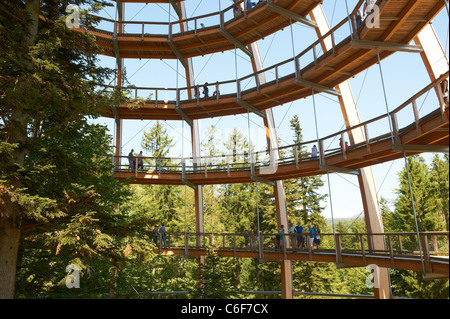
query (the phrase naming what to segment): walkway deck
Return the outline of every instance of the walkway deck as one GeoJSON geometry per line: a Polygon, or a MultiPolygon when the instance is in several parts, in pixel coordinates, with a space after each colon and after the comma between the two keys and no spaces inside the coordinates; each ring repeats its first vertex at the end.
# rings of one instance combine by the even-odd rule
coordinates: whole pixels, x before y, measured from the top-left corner
{"type": "Polygon", "coordinates": [[[422,246],[422,251],[418,250],[417,233],[409,233],[358,234],[354,233],[338,234],[321,234],[321,248],[311,247],[309,235],[303,234],[304,246],[301,246],[296,235],[284,234],[284,244],[278,247],[274,246],[276,234],[260,234],[255,237],[251,235],[245,240],[245,234],[183,233],[167,233],[166,246],[162,245],[161,238],[157,239],[155,252],[165,255],[183,255],[189,258],[193,258],[207,255],[212,247],[217,254],[223,257],[252,258],[268,261],[281,261],[285,260],[336,263],[338,268],[355,267],[365,267],[369,265],[376,265],[380,267],[406,270],[421,271],[428,279],[448,278],[449,274],[448,238],[449,232],[428,232],[419,234],[422,246]],[[383,236],[386,243],[386,249],[382,251],[375,251],[370,248],[370,241],[376,236],[383,236]],[[189,243],[186,248],[185,242],[189,243]]]}
{"type": "Polygon", "coordinates": [[[418,154],[426,151],[443,152],[448,152],[449,140],[449,108],[443,104],[434,111],[419,118],[417,107],[415,101],[435,88],[441,79],[448,77],[448,72],[429,85],[389,113],[344,130],[322,138],[280,148],[272,153],[285,153],[278,161],[268,161],[271,155],[265,152],[254,154],[252,158],[257,160],[249,161],[247,154],[231,154],[224,156],[194,158],[143,158],[144,164],[142,169],[137,167],[133,170],[128,169],[128,159],[123,156],[123,163],[117,157],[114,176],[118,179],[129,179],[130,183],[143,184],[199,185],[237,183],[249,183],[262,178],[266,181],[274,181],[314,175],[325,174],[329,171],[358,174],[357,169],[390,161],[403,157],[403,150],[408,155],[418,154]],[[326,151],[323,145],[327,145],[334,140],[350,140],[348,135],[357,130],[361,130],[366,141],[346,148],[335,148],[326,151]],[[378,122],[386,125],[390,121],[394,131],[374,136],[370,134],[370,124],[378,122]],[[314,143],[319,149],[318,158],[310,155],[299,155],[300,151],[305,148],[309,151],[314,143]],[[415,118],[414,122],[405,124],[400,128],[398,124],[400,110],[402,115],[411,118],[415,118]]]}
{"type": "MultiPolygon", "coordinates": [[[[227,4],[227,8],[213,13],[172,22],[126,21],[116,23],[110,19],[102,18],[102,20],[110,23],[110,31],[97,29],[87,31],[96,36],[98,45],[103,49],[103,54],[112,57],[143,59],[154,58],[168,59],[187,58],[235,49],[235,42],[243,47],[259,40],[290,25],[289,17],[280,13],[286,11],[300,20],[304,19],[306,23],[314,24],[305,18],[320,2],[315,0],[276,0],[271,3],[263,1],[254,8],[248,9],[244,12],[235,16],[233,10],[234,5],[227,4]],[[129,33],[119,33],[121,23],[126,28],[133,26],[132,30],[140,30],[129,33]],[[188,29],[184,30],[186,24],[188,29]],[[215,24],[211,24],[212,19],[215,24]]],[[[167,2],[169,1],[132,1],[136,2],[167,2]]]]}

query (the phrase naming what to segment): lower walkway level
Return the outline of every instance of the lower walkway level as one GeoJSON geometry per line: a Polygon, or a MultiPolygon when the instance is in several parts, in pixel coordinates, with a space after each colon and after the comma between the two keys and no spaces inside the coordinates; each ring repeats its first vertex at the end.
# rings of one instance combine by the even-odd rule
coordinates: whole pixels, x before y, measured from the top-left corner
{"type": "Polygon", "coordinates": [[[449,232],[429,232],[417,233],[411,232],[370,234],[366,233],[320,234],[319,238],[311,238],[309,234],[300,235],[296,234],[236,233],[197,233],[169,232],[165,234],[160,233],[153,236],[153,241],[156,246],[155,252],[164,255],[183,255],[188,258],[205,256],[212,251],[223,257],[246,258],[256,258],[262,261],[281,261],[286,260],[336,263],[338,268],[353,267],[366,267],[370,265],[376,265],[380,267],[404,270],[421,271],[427,279],[449,278],[449,232]],[[372,250],[372,243],[375,237],[383,237],[386,244],[386,250],[372,250]]]}

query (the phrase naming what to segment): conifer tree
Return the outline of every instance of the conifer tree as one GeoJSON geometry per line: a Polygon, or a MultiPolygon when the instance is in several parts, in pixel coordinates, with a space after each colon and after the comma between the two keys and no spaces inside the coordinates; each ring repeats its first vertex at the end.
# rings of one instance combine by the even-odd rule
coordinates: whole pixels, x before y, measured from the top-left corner
{"type": "MultiPolygon", "coordinates": [[[[321,176],[309,176],[307,177],[301,177],[297,179],[290,180],[286,180],[284,184],[285,186],[286,198],[289,215],[294,220],[303,224],[310,223],[319,223],[321,227],[325,226],[324,220],[320,213],[325,208],[321,206],[321,202],[325,199],[327,195],[319,194],[318,190],[323,186],[323,182],[321,176]]],[[[295,115],[290,121],[293,132],[293,142],[296,144],[301,144],[303,140],[302,130],[300,124],[299,116],[295,115]]],[[[308,153],[303,145],[297,150],[300,158],[308,156],[308,153]]]]}
{"type": "MultiPolygon", "coordinates": [[[[150,157],[161,158],[166,157],[170,150],[175,144],[174,141],[174,137],[170,138],[168,134],[161,121],[156,121],[155,125],[151,128],[149,132],[144,132],[143,139],[142,137],[141,145],[146,152],[148,152],[150,157]]],[[[162,167],[166,169],[170,162],[167,160],[162,160],[161,163],[162,167]]],[[[153,165],[159,165],[158,161],[153,161],[153,165]]]]}
{"type": "MultiPolygon", "coordinates": [[[[116,244],[110,234],[114,227],[104,219],[108,212],[112,214],[114,204],[122,200],[121,187],[111,176],[111,164],[106,155],[110,152],[104,129],[88,124],[86,116],[97,116],[99,111],[112,105],[116,97],[121,101],[121,96],[107,91],[103,86],[112,80],[112,71],[96,65],[99,50],[89,33],[71,31],[65,24],[66,8],[70,1],[51,1],[27,0],[23,1],[0,1],[0,84],[1,88],[0,109],[0,270],[0,298],[13,298],[17,256],[21,239],[44,240],[47,247],[53,244],[58,253],[73,251],[72,257],[82,263],[81,259],[103,253],[113,255],[116,244]]],[[[82,7],[88,7],[90,13],[98,11],[102,7],[103,1],[80,1],[76,3],[82,7]]],[[[89,28],[94,23],[81,9],[81,21],[89,28]]]]}

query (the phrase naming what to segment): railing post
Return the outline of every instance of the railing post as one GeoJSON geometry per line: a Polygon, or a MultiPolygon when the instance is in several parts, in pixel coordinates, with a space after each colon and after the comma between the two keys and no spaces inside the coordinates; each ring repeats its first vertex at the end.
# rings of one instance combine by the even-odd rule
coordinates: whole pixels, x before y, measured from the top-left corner
{"type": "Polygon", "coordinates": [[[295,160],[296,168],[297,169],[298,169],[298,165],[299,161],[298,156],[298,148],[296,144],[294,147],[295,160]]]}
{"type": "Polygon", "coordinates": [[[420,234],[420,237],[422,244],[421,244],[423,256],[424,266],[424,271],[425,273],[429,273],[431,272],[430,265],[430,254],[428,244],[428,239],[426,234],[420,234]]]}
{"type": "Polygon", "coordinates": [[[312,249],[311,240],[313,240],[312,237],[311,239],[309,234],[307,235],[305,235],[305,236],[307,240],[306,239],[306,243],[308,247],[309,262],[310,261],[312,261],[312,249]]]}
{"type": "Polygon", "coordinates": [[[315,69],[317,69],[317,58],[316,47],[317,46],[313,45],[313,54],[315,69]]]}
{"type": "Polygon", "coordinates": [[[216,82],[216,102],[219,103],[220,93],[219,86],[218,82],[216,82]]]}
{"type": "Polygon", "coordinates": [[[341,148],[343,155],[344,160],[348,159],[347,158],[346,153],[345,138],[343,131],[341,134],[341,148]]]}
{"type": "Polygon", "coordinates": [[[184,242],[185,253],[185,257],[188,258],[189,254],[189,247],[188,234],[187,231],[184,235],[184,239],[185,243],[184,242]]]}
{"type": "Polygon", "coordinates": [[[260,230],[258,234],[259,242],[258,244],[257,242],[259,253],[259,259],[262,260],[264,259],[264,248],[263,235],[261,231],[260,230]]]}
{"type": "Polygon", "coordinates": [[[236,234],[233,234],[233,255],[236,259],[236,234]]]}
{"type": "Polygon", "coordinates": [[[336,56],[335,49],[335,37],[334,32],[332,29],[331,34],[332,48],[333,52],[333,56],[336,56]]]}
{"type": "Polygon", "coordinates": [[[259,77],[259,73],[255,73],[255,79],[257,91],[257,94],[261,93],[260,92],[260,84],[259,77]]]}
{"type": "Polygon", "coordinates": [[[395,268],[394,261],[393,245],[392,242],[391,235],[388,234],[387,236],[389,251],[390,260],[391,268],[395,268]]]}
{"type": "Polygon", "coordinates": [[[236,83],[237,81],[237,99],[240,99],[241,97],[240,86],[240,82],[237,78],[236,83]]]}
{"type": "Polygon", "coordinates": [[[323,140],[319,140],[319,161],[320,165],[326,165],[326,162],[324,149],[323,140]]]}
{"type": "Polygon", "coordinates": [[[336,252],[336,261],[337,265],[343,264],[342,263],[342,252],[341,239],[341,235],[339,234],[335,234],[335,238],[336,252]]]}
{"type": "Polygon", "coordinates": [[[224,29],[224,11],[221,11],[220,14],[220,28],[223,29],[224,29]]]}
{"type": "Polygon", "coordinates": [[[412,101],[412,105],[415,121],[416,129],[418,134],[421,134],[420,124],[420,120],[417,108],[416,100],[414,98],[412,101]]]}
{"type": "Polygon", "coordinates": [[[369,154],[370,152],[370,140],[368,130],[367,124],[364,124],[364,132],[365,138],[366,150],[369,154]]]}
{"type": "Polygon", "coordinates": [[[366,255],[364,239],[364,235],[360,234],[359,237],[360,235],[361,252],[362,256],[362,263],[365,267],[366,263],[366,255]]]}
{"type": "Polygon", "coordinates": [[[437,237],[436,235],[432,235],[433,245],[434,251],[435,253],[439,252],[438,242],[437,241],[437,237]]]}
{"type": "Polygon", "coordinates": [[[396,117],[396,113],[391,113],[391,118],[392,126],[394,137],[394,139],[395,143],[400,144],[398,129],[397,121],[396,117]]]}
{"type": "Polygon", "coordinates": [[[197,106],[199,106],[200,96],[200,90],[199,85],[195,85],[194,91],[194,95],[196,96],[194,96],[196,100],[197,106]]]}
{"type": "Polygon", "coordinates": [[[294,57],[294,61],[295,73],[295,78],[297,79],[301,78],[301,75],[299,65],[299,57],[295,56],[297,57],[294,57]]]}
{"type": "Polygon", "coordinates": [[[185,178],[185,158],[182,158],[182,179],[184,182],[185,178]]]}
{"type": "Polygon", "coordinates": [[[443,91],[442,93],[441,87],[439,82],[436,82],[435,86],[435,90],[436,90],[439,102],[441,113],[443,117],[445,114],[445,105],[446,107],[444,100],[443,91]]]}
{"type": "Polygon", "coordinates": [[[398,235],[399,246],[400,254],[404,253],[403,252],[403,248],[401,236],[402,235],[398,235]]]}
{"type": "Polygon", "coordinates": [[[275,69],[276,85],[276,88],[280,87],[279,86],[279,79],[278,70],[278,66],[276,66],[275,69]]]}

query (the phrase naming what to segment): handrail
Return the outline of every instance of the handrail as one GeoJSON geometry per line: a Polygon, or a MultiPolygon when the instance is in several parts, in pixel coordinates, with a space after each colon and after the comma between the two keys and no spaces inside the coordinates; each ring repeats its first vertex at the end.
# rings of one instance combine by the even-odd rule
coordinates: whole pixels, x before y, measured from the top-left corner
{"type": "MultiPolygon", "coordinates": [[[[332,49],[323,53],[322,56],[330,51],[334,52],[335,48],[345,41],[345,40],[350,38],[350,35],[345,38],[336,45],[334,38],[334,33],[348,21],[348,17],[345,17],[343,20],[331,29],[312,44],[294,57],[290,58],[268,67],[236,79],[212,82],[207,86],[212,86],[214,85],[218,87],[229,84],[236,83],[237,91],[229,94],[234,94],[239,98],[241,94],[240,83],[245,80],[252,78],[258,79],[258,74],[267,73],[273,70],[275,71],[275,81],[278,82],[281,78],[294,75],[296,77],[301,78],[302,72],[300,65],[300,58],[306,55],[311,50],[315,52],[315,47],[327,39],[327,37],[332,36],[332,49]],[[294,63],[294,73],[289,73],[283,76],[280,76],[278,71],[280,67],[290,63],[294,63]]],[[[188,91],[194,89],[198,89],[204,85],[196,85],[174,88],[141,87],[131,86],[127,87],[121,86],[104,86],[111,88],[121,90],[135,90],[135,98],[137,98],[137,90],[156,91],[176,91],[178,97],[179,91],[188,91]]],[[[314,52],[312,63],[316,64],[321,57],[318,57],[314,52]]],[[[167,101],[171,104],[176,104],[176,99],[175,100],[167,101]]],[[[258,81],[256,80],[256,84],[255,88],[259,87],[258,81]]]]}
{"type": "MultiPolygon", "coordinates": [[[[391,117],[391,120],[396,118],[398,112],[402,110],[411,104],[413,113],[416,120],[416,126],[419,120],[417,108],[415,100],[430,90],[435,88],[439,89],[439,83],[450,75],[448,71],[435,80],[392,111],[368,120],[356,125],[350,126],[337,132],[318,139],[290,145],[282,146],[271,151],[278,152],[288,149],[294,149],[294,154],[286,157],[280,156],[277,164],[281,164],[285,161],[295,159],[296,163],[300,160],[316,160],[319,158],[304,154],[300,157],[298,151],[303,149],[306,145],[317,144],[318,149],[324,152],[317,152],[323,161],[327,151],[333,154],[337,151],[345,151],[344,147],[330,149],[325,151],[321,146],[325,140],[338,136],[343,136],[356,129],[364,128],[366,139],[366,143],[369,143],[367,132],[367,125],[376,121],[391,117]]],[[[199,171],[201,169],[198,164],[204,163],[206,171],[207,167],[229,165],[228,169],[238,167],[239,165],[264,164],[265,160],[258,162],[259,156],[270,154],[270,150],[229,154],[224,154],[194,157],[152,157],[144,156],[140,158],[148,164],[149,161],[155,161],[155,168],[157,163],[169,163],[168,167],[164,168],[159,167],[159,171],[166,170],[172,170],[177,167],[182,169],[191,168],[195,171],[199,171]],[[217,158],[223,162],[215,163],[210,163],[217,158]],[[238,162],[238,158],[243,158],[244,162],[238,162]],[[186,166],[186,162],[193,162],[193,164],[186,166]]],[[[116,160],[116,166],[119,159],[129,157],[127,156],[114,156],[116,160]]],[[[396,125],[394,128],[396,134],[398,135],[399,129],[396,125]]]]}
{"type": "MultiPolygon", "coordinates": [[[[109,32],[116,35],[118,34],[118,25],[135,24],[139,24],[143,26],[141,35],[144,35],[144,25],[163,25],[168,26],[168,37],[170,38],[174,36],[172,32],[172,26],[175,25],[186,23],[193,21],[195,26],[194,29],[184,31],[176,34],[183,34],[189,32],[193,32],[197,33],[197,31],[202,29],[197,29],[197,20],[208,18],[214,16],[219,16],[219,24],[211,26],[209,27],[220,27],[224,23],[223,18],[226,12],[232,11],[235,6],[239,5],[246,0],[237,0],[237,2],[219,11],[209,13],[194,17],[178,20],[170,22],[152,21],[121,21],[98,16],[96,15],[91,15],[91,16],[107,22],[110,22],[115,24],[113,31],[108,31],[100,29],[95,29],[100,31],[109,32]]],[[[233,18],[227,21],[228,23],[241,15],[236,15],[238,16],[233,15],[233,18]]],[[[268,2],[268,0],[262,0],[257,6],[268,2]]],[[[246,11],[247,9],[246,4],[244,7],[246,11]]],[[[137,33],[131,33],[134,34],[139,34],[137,33]]]]}
{"type": "Polygon", "coordinates": [[[338,264],[343,264],[345,258],[351,258],[355,266],[364,266],[371,263],[377,263],[383,261],[384,265],[389,264],[389,268],[410,269],[412,260],[417,263],[413,269],[421,269],[424,274],[435,273],[448,277],[449,251],[449,231],[441,231],[420,232],[418,237],[416,232],[365,233],[326,233],[312,234],[307,230],[301,234],[291,233],[264,233],[260,232],[228,233],[172,232],[149,232],[154,244],[158,249],[159,253],[163,253],[163,249],[174,250],[183,250],[185,255],[195,251],[207,251],[212,247],[219,251],[228,252],[229,256],[238,257],[238,253],[248,253],[239,257],[270,259],[270,254],[282,254],[282,259],[318,260],[319,256],[332,255],[337,257],[332,260],[338,264]],[[386,244],[384,249],[374,249],[372,244],[375,237],[382,236],[386,244]],[[407,266],[398,264],[407,262],[407,266]],[[427,240],[431,237],[432,243],[427,240]],[[419,237],[422,247],[418,242],[419,237]]]}

